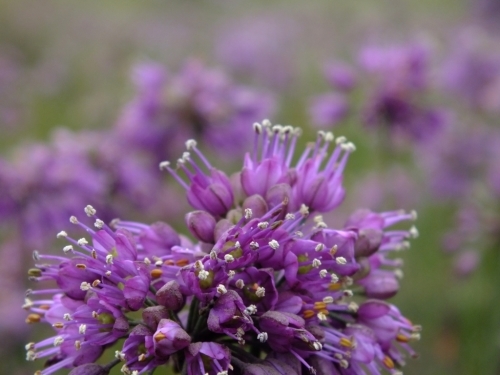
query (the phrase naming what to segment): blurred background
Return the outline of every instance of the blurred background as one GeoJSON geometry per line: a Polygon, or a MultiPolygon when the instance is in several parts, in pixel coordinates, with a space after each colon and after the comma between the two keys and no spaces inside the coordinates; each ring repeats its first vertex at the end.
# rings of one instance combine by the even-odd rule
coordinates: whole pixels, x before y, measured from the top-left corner
{"type": "Polygon", "coordinates": [[[187,204],[178,198],[181,192],[174,180],[157,170],[158,161],[180,157],[186,139],[195,137],[217,166],[233,172],[239,168],[252,123],[269,117],[273,123],[303,127],[303,142],[313,139],[315,131],[327,130],[347,137],[358,146],[345,172],[347,200],[328,222],[341,223],[356,207],[384,211],[417,209],[419,236],[401,256],[405,263],[399,293],[392,301],[414,322],[423,325],[422,340],[414,345],[421,358],[409,359],[404,374],[500,374],[500,162],[500,0],[407,0],[391,1],[293,0],[255,1],[206,0],[162,1],[102,0],[97,2],[0,0],[0,338],[0,367],[12,374],[30,374],[40,365],[25,361],[24,344],[44,336],[41,328],[25,324],[26,315],[21,308],[26,288],[33,287],[26,275],[33,249],[59,253],[63,243],[56,240],[56,232],[71,229],[67,218],[92,203],[104,218],[122,217],[149,222],[164,220],[181,229],[187,204]]]}

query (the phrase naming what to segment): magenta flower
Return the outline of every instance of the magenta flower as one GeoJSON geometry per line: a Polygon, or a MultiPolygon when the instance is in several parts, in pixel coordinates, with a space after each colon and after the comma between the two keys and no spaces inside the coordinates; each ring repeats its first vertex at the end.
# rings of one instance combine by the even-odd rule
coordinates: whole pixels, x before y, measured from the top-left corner
{"type": "Polygon", "coordinates": [[[299,131],[290,127],[273,126],[266,122],[254,125],[255,143],[253,152],[246,155],[241,171],[231,178],[211,165],[192,139],[185,144],[201,162],[201,166],[185,153],[177,165],[187,176],[187,182],[166,163],[161,163],[186,190],[188,200],[195,210],[185,215],[186,233],[193,235],[193,241],[162,221],[149,225],[136,222],[115,220],[109,225],[96,216],[96,210],[88,204],[83,211],[94,221],[94,230],[72,215],[69,221],[85,231],[85,237],[76,240],[63,231],[56,236],[69,242],[60,256],[34,252],[35,266],[28,271],[32,280],[51,284],[36,290],[28,290],[24,308],[30,311],[26,323],[49,323],[56,332],[47,338],[26,345],[28,361],[47,357],[47,366],[36,375],[50,375],[63,368],[72,369],[72,373],[103,375],[121,362],[121,372],[128,375],[144,374],[166,365],[177,371],[184,370],[187,374],[232,375],[289,375],[302,373],[304,367],[311,373],[347,375],[377,375],[385,371],[396,375],[405,355],[415,356],[409,342],[418,339],[420,327],[410,323],[395,306],[383,301],[398,292],[401,262],[389,255],[409,246],[408,240],[418,235],[417,229],[390,229],[393,225],[416,219],[415,212],[393,211],[378,213],[360,209],[350,217],[343,228],[330,228],[319,212],[332,212],[344,198],[342,175],[354,146],[342,137],[338,137],[332,152],[328,150],[334,139],[331,133],[320,132],[316,142],[307,146],[296,162],[292,163],[299,131]],[[110,346],[116,347],[115,360],[104,365],[94,364],[110,346]]]}

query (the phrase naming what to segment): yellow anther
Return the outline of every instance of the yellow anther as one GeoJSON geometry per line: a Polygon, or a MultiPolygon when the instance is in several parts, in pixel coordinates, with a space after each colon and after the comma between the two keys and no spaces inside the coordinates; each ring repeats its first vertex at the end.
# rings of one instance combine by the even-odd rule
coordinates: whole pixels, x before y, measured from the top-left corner
{"type": "Polygon", "coordinates": [[[353,343],[350,339],[346,338],[341,338],[340,341],[340,345],[344,347],[352,349],[354,347],[353,343]]]}
{"type": "Polygon", "coordinates": [[[390,357],[386,356],[385,356],[383,360],[384,365],[389,369],[393,369],[394,367],[394,363],[392,359],[390,357]]]}
{"type": "Polygon", "coordinates": [[[163,273],[164,272],[160,269],[152,269],[150,273],[152,278],[155,279],[157,279],[161,277],[163,273]]]}
{"type": "Polygon", "coordinates": [[[29,324],[37,323],[40,322],[41,318],[41,315],[37,314],[29,314],[26,319],[25,322],[29,324]]]}
{"type": "Polygon", "coordinates": [[[315,302],[314,305],[314,309],[317,310],[325,310],[327,306],[326,303],[321,301],[322,302],[315,302]]]}
{"type": "Polygon", "coordinates": [[[315,312],[312,310],[305,310],[303,313],[304,320],[305,319],[309,319],[315,316],[315,312]]]}
{"type": "Polygon", "coordinates": [[[166,338],[166,336],[162,333],[161,332],[154,335],[154,339],[157,343],[158,342],[166,338]]]}
{"type": "Polygon", "coordinates": [[[177,261],[176,262],[175,264],[180,267],[183,267],[189,264],[189,260],[185,259],[181,259],[177,261]]]}
{"type": "Polygon", "coordinates": [[[410,338],[409,337],[404,335],[400,333],[396,336],[396,340],[399,342],[401,342],[405,343],[410,341],[410,338]]]}
{"type": "Polygon", "coordinates": [[[336,291],[341,289],[342,287],[341,283],[330,283],[328,287],[328,290],[331,291],[336,291]]]}
{"type": "Polygon", "coordinates": [[[76,264],[76,268],[84,270],[87,268],[85,264],[76,264]]]}

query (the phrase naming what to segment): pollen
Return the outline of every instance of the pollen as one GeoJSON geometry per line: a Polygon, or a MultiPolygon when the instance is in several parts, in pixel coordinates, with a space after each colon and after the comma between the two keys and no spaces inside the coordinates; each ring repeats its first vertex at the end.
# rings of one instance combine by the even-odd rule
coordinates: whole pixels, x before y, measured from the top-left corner
{"type": "Polygon", "coordinates": [[[389,369],[393,369],[394,367],[394,363],[392,359],[388,356],[385,356],[382,361],[387,368],[389,369]]]}
{"type": "Polygon", "coordinates": [[[41,321],[41,315],[33,313],[34,314],[29,314],[26,319],[25,322],[29,324],[37,323],[41,321]]]}
{"type": "Polygon", "coordinates": [[[154,269],[150,271],[150,274],[153,279],[157,279],[161,277],[163,275],[163,271],[160,269],[154,269]]]}
{"type": "Polygon", "coordinates": [[[302,315],[303,315],[304,319],[309,319],[315,316],[315,312],[312,310],[305,310],[302,315]]]}
{"type": "Polygon", "coordinates": [[[341,337],[339,344],[344,347],[351,349],[354,347],[352,340],[343,337],[342,339],[341,337]]]}

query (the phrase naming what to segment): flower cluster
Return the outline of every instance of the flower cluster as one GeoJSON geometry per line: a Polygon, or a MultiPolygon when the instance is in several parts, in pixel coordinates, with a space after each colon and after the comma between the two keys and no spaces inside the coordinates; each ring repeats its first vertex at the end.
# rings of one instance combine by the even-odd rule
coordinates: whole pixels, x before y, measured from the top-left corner
{"type": "Polygon", "coordinates": [[[320,214],[330,212],[342,202],[345,192],[342,184],[344,167],[355,147],[343,137],[334,138],[331,133],[319,132],[316,142],[310,144],[296,157],[295,150],[300,130],[289,126],[273,126],[265,119],[262,124],[254,124],[255,137],[253,150],[246,154],[241,171],[230,177],[210,164],[193,139],[186,142],[187,150],[178,161],[175,169],[166,161],[159,166],[170,172],[186,190],[187,200],[195,210],[186,214],[185,221],[194,242],[162,221],[152,224],[115,220],[108,225],[96,216],[93,206],[85,206],[86,215],[93,218],[95,230],[72,215],[70,221],[84,230],[86,236],[76,240],[63,231],[56,235],[69,241],[63,248],[64,255],[46,255],[34,251],[35,267],[28,271],[32,280],[50,284],[46,289],[28,290],[25,309],[29,310],[28,323],[48,323],[56,330],[52,337],[26,345],[28,360],[47,358],[46,367],[36,375],[49,375],[63,368],[73,368],[71,375],[104,374],[120,362],[122,374],[143,374],[165,365],[177,372],[189,375],[266,374],[302,374],[304,368],[315,374],[399,374],[406,355],[416,356],[408,343],[419,338],[420,327],[412,324],[396,307],[385,301],[398,292],[402,260],[392,259],[390,254],[409,247],[408,239],[418,235],[416,228],[404,229],[390,227],[416,218],[416,213],[397,211],[377,213],[366,210],[357,210],[340,229],[329,228],[320,214]],[[102,366],[94,363],[110,345],[119,346],[113,362],[102,366]]]}
{"type": "Polygon", "coordinates": [[[206,67],[199,61],[191,60],[186,62],[177,74],[170,74],[162,65],[154,63],[145,63],[135,67],[132,78],[137,88],[136,97],[125,107],[119,120],[116,125],[116,130],[124,141],[133,148],[141,150],[154,155],[157,162],[165,159],[167,151],[169,157],[176,151],[176,145],[188,138],[196,137],[211,145],[214,149],[235,152],[246,146],[245,142],[247,138],[240,135],[248,130],[247,124],[258,118],[269,116],[274,108],[274,100],[271,96],[242,85],[235,84],[223,71],[206,67]]]}
{"type": "Polygon", "coordinates": [[[383,48],[372,46],[365,47],[361,50],[357,67],[353,67],[340,63],[329,64],[325,69],[325,76],[328,83],[331,87],[331,91],[313,98],[310,108],[311,115],[313,122],[322,127],[335,125],[344,120],[348,115],[362,113],[361,121],[367,126],[386,130],[390,135],[418,141],[429,139],[431,135],[436,133],[447,121],[447,115],[443,109],[432,106],[423,99],[432,89],[429,78],[429,67],[428,50],[419,44],[383,48]],[[364,87],[361,94],[357,89],[361,86],[360,82],[372,82],[368,87],[364,87]],[[361,108],[352,110],[362,95],[361,108]]]}

